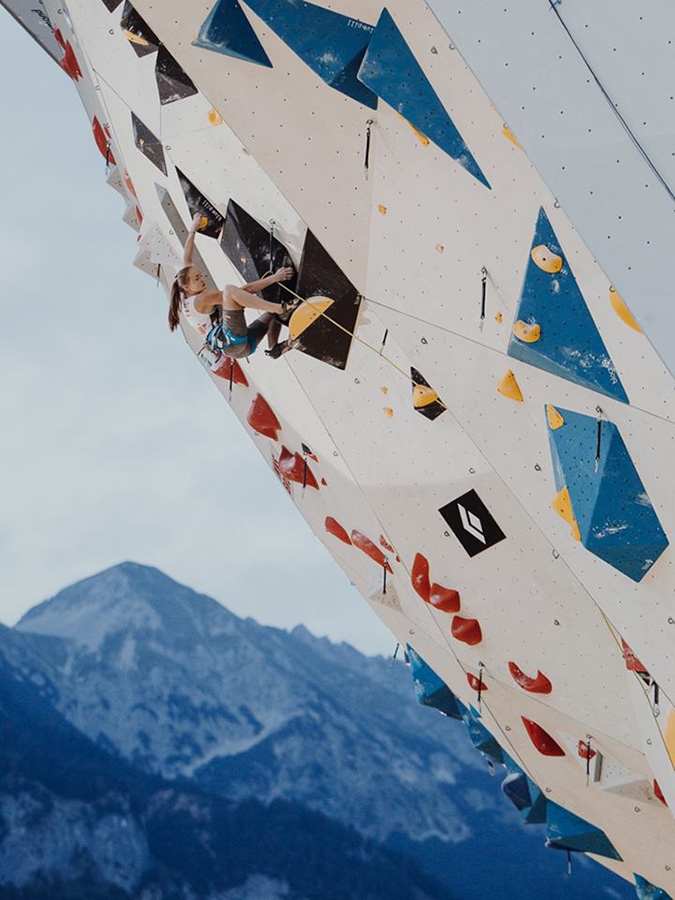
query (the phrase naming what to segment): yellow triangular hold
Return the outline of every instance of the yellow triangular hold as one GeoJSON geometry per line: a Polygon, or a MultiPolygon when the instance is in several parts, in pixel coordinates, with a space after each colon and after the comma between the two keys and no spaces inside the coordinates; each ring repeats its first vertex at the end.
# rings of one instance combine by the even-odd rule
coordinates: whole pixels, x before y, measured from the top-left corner
{"type": "Polygon", "coordinates": [[[549,403],[546,408],[547,419],[551,430],[556,430],[565,424],[564,419],[557,409],[549,403]]]}
{"type": "Polygon", "coordinates": [[[292,341],[298,337],[333,305],[334,301],[330,299],[315,297],[304,302],[292,315],[289,324],[289,334],[292,341]]]}
{"type": "Polygon", "coordinates": [[[149,41],[140,35],[132,31],[128,30],[124,30],[124,34],[127,39],[131,42],[144,47],[149,47],[150,45],[149,41]]]}
{"type": "Polygon", "coordinates": [[[509,369],[498,384],[496,389],[498,393],[507,398],[517,402],[523,402],[523,396],[514,373],[509,369]]]}
{"type": "Polygon", "coordinates": [[[551,507],[565,521],[572,526],[572,536],[576,541],[581,541],[581,536],[579,526],[574,514],[571,500],[568,489],[566,485],[555,497],[551,503],[551,507]]]}
{"type": "Polygon", "coordinates": [[[430,143],[430,139],[425,135],[403,116],[399,112],[399,117],[403,119],[408,125],[414,133],[417,138],[424,146],[428,146],[430,143]]]}
{"type": "Polygon", "coordinates": [[[522,149],[512,130],[508,125],[504,124],[502,130],[502,135],[510,141],[517,147],[520,149],[522,149]]]}
{"type": "Polygon", "coordinates": [[[415,409],[423,408],[439,400],[439,397],[435,390],[427,385],[415,384],[413,390],[413,405],[415,409]]]}
{"type": "Polygon", "coordinates": [[[518,320],[513,327],[513,333],[518,339],[526,343],[533,343],[539,340],[541,336],[541,329],[539,324],[535,323],[529,324],[521,320],[518,320]]]}
{"type": "Polygon", "coordinates": [[[208,118],[211,125],[218,125],[222,124],[223,120],[221,114],[213,106],[208,114],[208,118]]]}
{"type": "Polygon", "coordinates": [[[670,710],[665,733],[665,741],[668,753],[672,764],[675,766],[675,711],[670,710]]]}
{"type": "Polygon", "coordinates": [[[642,330],[628,309],[624,301],[614,287],[610,285],[609,292],[610,302],[614,310],[622,321],[627,325],[639,333],[642,333],[642,330]]]}
{"type": "Polygon", "coordinates": [[[552,274],[560,272],[563,266],[563,261],[562,257],[550,250],[546,245],[542,244],[533,248],[531,252],[531,257],[533,261],[542,271],[552,274]]]}

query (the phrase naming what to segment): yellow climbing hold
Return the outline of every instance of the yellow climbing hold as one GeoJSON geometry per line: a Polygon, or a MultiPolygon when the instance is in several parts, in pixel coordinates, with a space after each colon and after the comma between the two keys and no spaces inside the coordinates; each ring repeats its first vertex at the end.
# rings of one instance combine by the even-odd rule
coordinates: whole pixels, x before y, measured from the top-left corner
{"type": "Polygon", "coordinates": [[[503,315],[501,311],[498,311],[495,315],[495,321],[499,324],[501,324],[503,320],[503,315]]]}
{"type": "Polygon", "coordinates": [[[423,408],[439,400],[439,397],[435,390],[427,385],[415,384],[413,390],[413,405],[415,409],[423,408]]]}
{"type": "Polygon", "coordinates": [[[384,410],[385,415],[389,418],[393,418],[394,414],[394,410],[389,407],[385,407],[384,410]]]}
{"type": "Polygon", "coordinates": [[[417,138],[423,146],[428,146],[430,143],[430,139],[409,122],[408,123],[417,138]]]}
{"type": "Polygon", "coordinates": [[[143,47],[147,47],[151,46],[149,41],[144,37],[142,35],[138,34],[133,31],[124,29],[124,34],[127,39],[131,42],[143,47]]]}
{"type": "Polygon", "coordinates": [[[296,339],[333,305],[334,301],[323,297],[312,297],[301,305],[292,315],[289,324],[289,335],[292,340],[296,339]]]}
{"type": "Polygon", "coordinates": [[[551,430],[555,430],[564,425],[564,419],[557,409],[553,405],[547,404],[546,411],[548,423],[551,430]]]}
{"type": "Polygon", "coordinates": [[[609,296],[612,307],[622,321],[637,332],[642,333],[642,330],[628,309],[620,295],[612,285],[609,289],[609,296]]]}
{"type": "Polygon", "coordinates": [[[527,343],[533,343],[538,341],[541,336],[541,329],[539,324],[535,323],[527,323],[521,320],[518,320],[513,327],[513,333],[520,341],[527,343]]]}
{"type": "Polygon", "coordinates": [[[670,757],[671,762],[675,767],[675,711],[670,710],[665,733],[665,741],[668,753],[670,757]]]}
{"type": "Polygon", "coordinates": [[[386,215],[388,210],[386,206],[382,204],[378,204],[378,210],[381,215],[386,215]]]}
{"type": "Polygon", "coordinates": [[[509,369],[497,385],[497,392],[507,398],[517,402],[523,402],[523,396],[515,375],[512,370],[509,369]]]}
{"type": "Polygon", "coordinates": [[[502,135],[510,141],[517,147],[520,149],[522,149],[512,130],[510,128],[505,122],[502,129],[502,135]]]}
{"type": "Polygon", "coordinates": [[[220,125],[223,121],[221,114],[213,106],[208,114],[208,118],[211,125],[220,125]]]}
{"type": "Polygon", "coordinates": [[[574,514],[568,488],[565,486],[555,497],[551,503],[552,508],[565,521],[572,526],[572,536],[576,541],[581,541],[581,536],[579,526],[574,514]]]}
{"type": "Polygon", "coordinates": [[[202,216],[200,220],[199,226],[198,230],[202,230],[208,226],[209,222],[208,223],[208,218],[204,216],[202,216]]]}
{"type": "Polygon", "coordinates": [[[380,389],[384,396],[385,395],[388,393],[388,387],[386,386],[382,386],[380,389]]]}
{"type": "Polygon", "coordinates": [[[563,266],[563,261],[562,257],[556,254],[545,245],[541,244],[533,248],[531,252],[531,257],[533,261],[539,268],[545,272],[553,274],[560,272],[563,266]]]}

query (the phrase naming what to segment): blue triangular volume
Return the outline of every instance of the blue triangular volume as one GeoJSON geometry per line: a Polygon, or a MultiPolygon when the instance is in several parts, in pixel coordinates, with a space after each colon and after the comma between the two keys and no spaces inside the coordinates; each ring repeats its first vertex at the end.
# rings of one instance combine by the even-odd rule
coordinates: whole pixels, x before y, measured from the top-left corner
{"type": "Polygon", "coordinates": [[[478,180],[490,190],[490,185],[395,23],[386,7],[382,12],[359,72],[358,77],[363,83],[478,180]]]}
{"type": "Polygon", "coordinates": [[[501,747],[497,741],[484,725],[478,720],[475,713],[468,708],[463,706],[462,709],[462,718],[467,729],[469,737],[474,746],[492,762],[500,765],[504,764],[504,755],[501,747]]]}
{"type": "Polygon", "coordinates": [[[548,430],[557,489],[567,486],[583,544],[585,548],[636,582],[640,581],[663,553],[669,542],[617,427],[612,423],[562,409],[557,409],[564,421],[563,426],[548,430]]]}
{"type": "Polygon", "coordinates": [[[547,826],[546,833],[547,837],[546,846],[551,848],[569,851],[590,853],[612,859],[622,861],[622,859],[603,831],[555,803],[549,802],[547,806],[547,826]]]}
{"type": "Polygon", "coordinates": [[[541,208],[539,214],[515,321],[540,325],[541,337],[533,342],[523,342],[513,333],[508,350],[509,355],[543,370],[626,403],[628,398],[574,276],[565,258],[545,211],[541,208]],[[549,262],[556,259],[561,267],[558,272],[549,262]],[[548,271],[542,268],[542,256],[544,266],[549,260],[548,271]]]}
{"type": "Polygon", "coordinates": [[[636,891],[638,900],[671,900],[670,896],[662,889],[655,886],[644,878],[635,872],[636,891]]]}
{"type": "Polygon", "coordinates": [[[435,708],[450,717],[461,720],[462,716],[456,698],[442,680],[421,657],[408,644],[407,653],[410,662],[416,696],[419,703],[435,708]]]}
{"type": "Polygon", "coordinates": [[[246,61],[268,67],[273,66],[240,5],[238,0],[216,0],[216,4],[200,27],[197,38],[192,42],[194,46],[206,49],[246,61]]]}
{"type": "Polygon", "coordinates": [[[248,5],[277,35],[304,62],[325,82],[333,88],[372,109],[377,108],[377,98],[356,76],[373,31],[373,26],[309,2],[305,0],[247,0],[248,5]]]}

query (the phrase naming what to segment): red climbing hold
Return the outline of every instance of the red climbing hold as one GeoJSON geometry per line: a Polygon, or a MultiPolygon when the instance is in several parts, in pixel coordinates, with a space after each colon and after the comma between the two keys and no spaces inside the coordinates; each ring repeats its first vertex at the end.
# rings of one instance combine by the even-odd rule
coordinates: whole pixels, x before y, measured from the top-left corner
{"type": "Polygon", "coordinates": [[[282,427],[273,411],[261,394],[257,394],[247,414],[247,422],[254,431],[273,440],[278,440],[278,435],[282,427]]]}
{"type": "Polygon", "coordinates": [[[521,716],[521,718],[530,739],[537,750],[543,755],[553,757],[560,757],[565,756],[565,752],[549,734],[539,725],[533,721],[521,716]]]}
{"type": "Polygon", "coordinates": [[[459,616],[454,616],[451,627],[452,636],[456,639],[472,646],[481,642],[482,638],[482,634],[479,622],[475,619],[464,618],[459,616]]]}
{"type": "Polygon", "coordinates": [[[325,522],[325,528],[327,532],[346,544],[351,546],[352,542],[346,530],[332,517],[326,517],[325,522]]]}
{"type": "Polygon", "coordinates": [[[300,484],[304,487],[311,487],[319,490],[319,485],[313,473],[307,464],[305,459],[298,453],[293,454],[284,446],[282,446],[279,461],[279,468],[281,473],[290,481],[300,484]]]}
{"type": "Polygon", "coordinates": [[[393,573],[388,561],[386,561],[382,552],[372,541],[356,530],[352,530],[351,535],[351,540],[354,546],[355,546],[381,566],[384,566],[388,572],[393,573]]]}
{"type": "Polygon", "coordinates": [[[641,672],[646,672],[648,671],[626,642],[622,638],[622,646],[625,664],[627,669],[630,671],[641,672]]]}
{"type": "Polygon", "coordinates": [[[82,72],[70,42],[66,42],[64,49],[65,53],[59,64],[61,67],[73,80],[78,81],[82,76],[82,72]]]}
{"type": "Polygon", "coordinates": [[[392,545],[386,540],[385,536],[381,534],[379,538],[379,542],[381,547],[385,550],[390,553],[395,554],[395,551],[392,545]]]}
{"type": "Polygon", "coordinates": [[[596,751],[589,747],[589,742],[580,739],[578,742],[578,748],[577,753],[580,758],[586,760],[592,760],[596,755],[596,751]]]}
{"type": "Polygon", "coordinates": [[[92,129],[96,145],[103,156],[110,165],[115,165],[115,160],[110,147],[111,136],[109,130],[103,127],[95,115],[92,122],[92,129]]]}
{"type": "Polygon", "coordinates": [[[426,602],[430,602],[430,592],[431,590],[429,576],[429,564],[427,559],[422,554],[417,553],[413,562],[411,578],[412,585],[417,594],[426,602]]]}
{"type": "Polygon", "coordinates": [[[513,678],[520,687],[526,691],[533,693],[548,694],[552,692],[552,685],[550,681],[539,669],[535,678],[528,677],[514,662],[509,662],[508,665],[510,673],[513,678]]]}
{"type": "Polygon", "coordinates": [[[125,171],[123,176],[124,182],[127,188],[131,194],[135,197],[137,197],[135,189],[132,181],[127,171],[125,171]]]}
{"type": "Polygon", "coordinates": [[[229,381],[231,379],[233,384],[238,384],[248,388],[249,384],[243,371],[237,361],[233,360],[229,357],[224,357],[224,362],[216,369],[212,370],[214,374],[223,379],[229,381]]]}
{"type": "Polygon", "coordinates": [[[461,604],[460,595],[458,591],[450,589],[436,583],[432,583],[430,590],[429,602],[432,606],[440,611],[448,613],[455,613],[459,611],[461,604]]]}
{"type": "Polygon", "coordinates": [[[657,799],[661,801],[661,803],[667,807],[668,804],[663,794],[657,781],[654,779],[653,783],[653,787],[654,793],[657,799]]]}
{"type": "Polygon", "coordinates": [[[66,44],[61,32],[59,28],[54,28],[53,31],[54,38],[65,52],[66,44]]]}
{"type": "Polygon", "coordinates": [[[480,689],[481,693],[485,693],[488,689],[486,684],[482,680],[470,673],[466,673],[468,683],[471,689],[477,691],[480,689]]]}

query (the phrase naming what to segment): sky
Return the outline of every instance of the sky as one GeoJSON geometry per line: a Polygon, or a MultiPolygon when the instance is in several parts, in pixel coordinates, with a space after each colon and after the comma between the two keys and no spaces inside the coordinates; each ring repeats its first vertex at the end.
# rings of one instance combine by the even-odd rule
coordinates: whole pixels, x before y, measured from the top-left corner
{"type": "Polygon", "coordinates": [[[88,120],[72,81],[0,7],[1,174],[0,247],[0,622],[12,626],[26,610],[69,584],[125,560],[156,566],[178,581],[216,598],[237,614],[285,628],[303,624],[316,634],[349,642],[367,653],[391,653],[396,642],[320,544],[180,336],[170,334],[166,324],[167,297],[148,276],[133,267],[136,233],[123,222],[124,201],[105,181],[105,163],[94,144],[88,120]]]}

